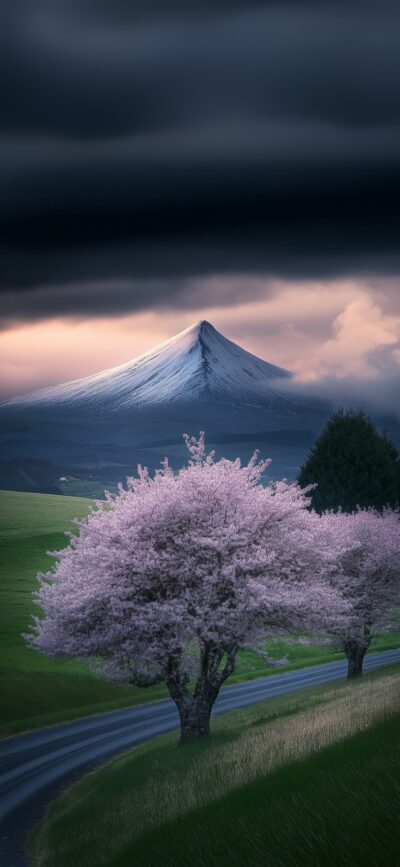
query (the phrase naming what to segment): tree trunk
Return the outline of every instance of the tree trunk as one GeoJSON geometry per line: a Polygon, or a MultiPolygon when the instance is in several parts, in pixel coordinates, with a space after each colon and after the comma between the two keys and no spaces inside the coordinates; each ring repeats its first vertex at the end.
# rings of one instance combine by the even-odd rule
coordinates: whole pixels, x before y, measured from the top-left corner
{"type": "Polygon", "coordinates": [[[167,661],[165,680],[172,698],[177,706],[180,718],[181,728],[181,741],[182,745],[194,740],[208,737],[210,730],[210,719],[212,708],[217,697],[221,686],[234,670],[237,650],[237,646],[231,646],[226,655],[226,660],[223,670],[218,669],[225,652],[224,648],[214,647],[209,643],[203,642],[200,649],[199,672],[193,694],[188,687],[188,677],[182,671],[179,655],[171,656],[167,661]]]}
{"type": "Polygon", "coordinates": [[[343,648],[348,660],[348,668],[347,679],[354,679],[362,675],[364,657],[371,642],[371,625],[368,623],[363,623],[357,628],[356,628],[346,636],[343,642],[343,648]]]}
{"type": "Polygon", "coordinates": [[[181,744],[185,744],[191,741],[208,737],[210,733],[210,718],[213,703],[208,702],[202,697],[193,698],[189,704],[185,702],[183,706],[178,707],[180,717],[181,729],[181,744]]]}
{"type": "Polygon", "coordinates": [[[363,662],[367,647],[363,644],[359,644],[356,642],[350,642],[344,647],[348,662],[348,668],[347,679],[353,679],[362,676],[363,662]]]}
{"type": "Polygon", "coordinates": [[[212,707],[220,689],[210,682],[210,677],[203,673],[197,680],[194,694],[189,690],[186,678],[175,664],[169,664],[169,675],[166,681],[170,694],[176,705],[179,713],[181,728],[181,745],[193,740],[207,737],[210,732],[210,719],[212,707]]]}

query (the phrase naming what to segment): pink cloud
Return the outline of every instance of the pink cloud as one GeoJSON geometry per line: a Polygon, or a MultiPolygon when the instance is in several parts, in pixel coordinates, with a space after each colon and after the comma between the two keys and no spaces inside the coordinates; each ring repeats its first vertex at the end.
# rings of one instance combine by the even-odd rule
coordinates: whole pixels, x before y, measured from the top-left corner
{"type": "MultiPolygon", "coordinates": [[[[9,396],[46,385],[81,377],[129,360],[161,341],[180,331],[197,318],[208,318],[218,329],[250,351],[271,362],[293,370],[299,381],[315,381],[322,377],[374,377],[382,373],[382,360],[393,369],[398,369],[400,354],[400,318],[366,281],[343,280],[327,285],[316,282],[288,283],[265,281],[257,277],[256,298],[251,302],[246,301],[246,278],[242,277],[244,303],[214,308],[200,307],[186,311],[155,310],[121,317],[74,320],[65,318],[12,328],[0,334],[0,364],[2,371],[2,393],[9,396]]],[[[217,278],[226,281],[228,298],[229,280],[237,278],[217,278]]],[[[206,298],[211,288],[208,280],[206,298]]]]}

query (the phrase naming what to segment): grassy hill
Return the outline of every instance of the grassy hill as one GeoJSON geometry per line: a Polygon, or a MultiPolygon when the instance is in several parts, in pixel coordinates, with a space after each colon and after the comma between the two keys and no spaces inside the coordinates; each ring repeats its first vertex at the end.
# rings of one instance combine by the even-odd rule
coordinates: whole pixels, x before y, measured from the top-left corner
{"type": "Polygon", "coordinates": [[[2,697],[0,715],[0,735],[108,709],[143,700],[143,690],[125,688],[96,679],[83,665],[74,662],[52,661],[35,651],[27,648],[21,633],[27,630],[34,607],[32,603],[32,592],[37,585],[36,577],[37,571],[49,569],[52,561],[45,552],[59,549],[68,542],[65,533],[74,517],[82,517],[87,514],[93,501],[81,498],[0,491],[0,693],[2,697]]]}
{"type": "Polygon", "coordinates": [[[399,666],[366,675],[361,682],[313,688],[232,713],[215,721],[211,739],[177,748],[177,733],[162,736],[127,753],[85,777],[51,805],[43,823],[35,830],[30,844],[34,865],[66,867],[130,867],[134,864],[150,867],[230,867],[233,863],[245,867],[372,867],[399,864],[400,830],[398,819],[400,804],[400,719],[399,666]]]}
{"type": "MultiPolygon", "coordinates": [[[[167,694],[163,686],[142,689],[122,687],[97,679],[81,664],[69,661],[53,661],[26,646],[22,633],[27,631],[34,608],[31,592],[37,587],[36,575],[39,570],[48,570],[53,562],[45,552],[59,549],[68,542],[65,531],[69,529],[73,518],[86,516],[93,502],[87,499],[52,495],[0,491],[0,693],[2,699],[0,713],[0,737],[5,735],[123,706],[160,698],[167,694]]],[[[278,660],[289,653],[289,662],[280,671],[331,660],[341,656],[323,648],[289,646],[277,639],[269,648],[269,654],[278,660]]],[[[249,652],[241,655],[236,673],[229,682],[272,674],[277,670],[266,666],[264,659],[249,652]]],[[[397,646],[399,640],[388,635],[378,643],[381,649],[397,646]]]]}

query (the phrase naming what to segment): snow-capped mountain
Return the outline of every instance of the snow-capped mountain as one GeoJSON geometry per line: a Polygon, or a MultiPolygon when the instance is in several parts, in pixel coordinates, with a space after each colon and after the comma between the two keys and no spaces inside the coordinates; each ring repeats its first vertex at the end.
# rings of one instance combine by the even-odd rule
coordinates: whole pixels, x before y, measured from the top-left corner
{"type": "Polygon", "coordinates": [[[279,382],[291,376],[289,372],[266,362],[246,351],[222,335],[208,322],[203,320],[193,325],[147,352],[124,364],[78,380],[40,390],[9,401],[7,406],[22,407],[87,407],[92,410],[109,411],[143,410],[164,405],[210,401],[225,404],[260,407],[282,397],[279,393],[279,382]]]}
{"type": "Polygon", "coordinates": [[[222,335],[209,322],[201,321],[127,363],[75,381],[42,389],[0,405],[0,446],[3,464],[0,460],[0,486],[28,490],[48,490],[48,480],[53,472],[54,483],[50,490],[94,495],[134,472],[137,462],[155,469],[166,454],[177,468],[187,457],[182,438],[184,432],[194,435],[204,429],[210,449],[215,448],[219,456],[248,460],[255,447],[272,459],[274,477],[293,476],[329,411],[328,406],[293,393],[288,387],[292,374],[253,355],[222,335]]]}

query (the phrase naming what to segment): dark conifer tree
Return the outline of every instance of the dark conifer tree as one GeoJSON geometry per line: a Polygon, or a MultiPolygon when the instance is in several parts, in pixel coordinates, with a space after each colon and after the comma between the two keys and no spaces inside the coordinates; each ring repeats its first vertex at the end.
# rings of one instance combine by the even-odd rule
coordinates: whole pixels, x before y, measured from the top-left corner
{"type": "Polygon", "coordinates": [[[392,441],[384,434],[380,434],[373,423],[361,410],[341,410],[332,415],[300,470],[299,482],[302,487],[312,483],[318,485],[312,493],[312,506],[320,513],[328,509],[352,512],[358,507],[374,507],[381,510],[386,504],[396,508],[399,500],[400,456],[392,441]]]}

